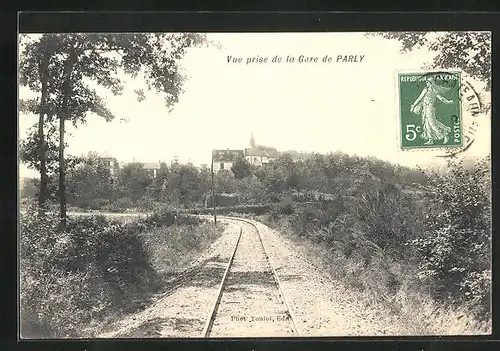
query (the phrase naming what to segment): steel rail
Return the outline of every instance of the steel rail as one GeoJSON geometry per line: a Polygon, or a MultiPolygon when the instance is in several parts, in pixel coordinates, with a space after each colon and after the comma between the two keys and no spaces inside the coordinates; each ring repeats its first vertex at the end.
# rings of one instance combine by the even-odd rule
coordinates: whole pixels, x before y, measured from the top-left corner
{"type": "MultiPolygon", "coordinates": [[[[265,255],[271,268],[274,279],[290,319],[294,332],[298,337],[300,334],[299,329],[296,322],[296,318],[284,294],[279,277],[276,272],[273,262],[267,252],[260,232],[256,225],[250,221],[239,217],[233,217],[221,216],[218,218],[228,220],[244,222],[252,226],[256,230],[265,255]]],[[[240,227],[240,234],[229,263],[226,269],[218,294],[217,298],[209,318],[206,323],[205,327],[202,334],[204,338],[208,338],[215,318],[216,312],[219,306],[227,276],[240,240],[242,232],[242,227],[240,227]]]]}
{"type": "Polygon", "coordinates": [[[224,287],[227,280],[227,277],[235,255],[236,251],[237,250],[242,233],[242,227],[240,227],[240,232],[228,264],[224,273],[217,295],[217,298],[214,304],[209,317],[206,323],[202,333],[202,338],[207,338],[210,333],[215,317],[217,310],[221,300],[224,287]]]}

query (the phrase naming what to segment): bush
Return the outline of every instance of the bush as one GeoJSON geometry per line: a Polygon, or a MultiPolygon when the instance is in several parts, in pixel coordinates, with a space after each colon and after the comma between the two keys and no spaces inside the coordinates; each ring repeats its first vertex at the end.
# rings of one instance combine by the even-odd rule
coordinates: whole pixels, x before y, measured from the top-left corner
{"type": "Polygon", "coordinates": [[[162,202],[155,201],[153,198],[149,197],[143,197],[138,200],[136,205],[137,205],[138,210],[142,212],[148,212],[155,211],[159,210],[165,206],[162,202]]]}
{"type": "MultiPolygon", "coordinates": [[[[236,206],[240,204],[240,199],[238,195],[236,194],[217,194],[215,195],[216,201],[216,205],[219,207],[223,207],[236,206]]],[[[208,194],[205,200],[205,207],[213,207],[213,198],[212,194],[208,194]]]]}
{"type": "Polygon", "coordinates": [[[123,211],[127,209],[131,209],[135,207],[134,204],[133,200],[129,197],[121,197],[123,198],[118,198],[116,202],[116,208],[121,209],[119,210],[123,211]]]}
{"type": "Polygon", "coordinates": [[[274,204],[271,208],[271,215],[273,218],[277,218],[281,215],[286,215],[284,216],[292,215],[295,211],[295,204],[292,198],[290,197],[286,197],[283,201],[277,204],[274,204]]]}
{"type": "MultiPolygon", "coordinates": [[[[261,215],[266,213],[270,211],[270,205],[240,205],[242,206],[222,207],[217,209],[217,215],[244,214],[248,214],[261,215]]],[[[187,213],[199,215],[213,215],[213,208],[198,208],[194,209],[187,210],[187,213]]]]}
{"type": "Polygon", "coordinates": [[[426,217],[426,232],[411,242],[419,252],[421,261],[419,275],[421,279],[434,285],[434,293],[437,298],[469,303],[479,310],[480,316],[488,318],[490,314],[490,302],[491,274],[490,268],[491,250],[491,187],[489,171],[489,158],[481,161],[471,169],[464,167],[460,161],[453,160],[449,161],[448,173],[433,173],[428,175],[428,187],[433,190],[433,194],[426,217]]]}
{"type": "Polygon", "coordinates": [[[89,207],[93,210],[102,210],[107,207],[110,207],[111,203],[108,199],[94,199],[91,203],[89,207]]]}
{"type": "Polygon", "coordinates": [[[127,308],[135,306],[130,303],[137,297],[154,290],[156,286],[156,277],[138,232],[148,228],[142,223],[122,224],[108,221],[101,216],[69,218],[66,231],[61,233],[58,229],[59,220],[55,214],[38,215],[35,209],[30,209],[27,214],[21,216],[20,240],[21,296],[21,313],[22,337],[30,337],[42,335],[46,337],[69,337],[78,334],[90,320],[101,318],[113,308],[127,308]]]}
{"type": "Polygon", "coordinates": [[[268,203],[270,199],[268,192],[264,184],[255,177],[248,177],[239,180],[237,184],[237,191],[243,204],[259,204],[268,203]]]}
{"type": "Polygon", "coordinates": [[[109,202],[111,203],[102,206],[101,209],[103,212],[122,213],[126,211],[128,209],[120,207],[116,202],[109,202]]]}
{"type": "Polygon", "coordinates": [[[408,259],[415,256],[415,252],[410,252],[413,248],[410,246],[406,245],[408,241],[417,236],[422,232],[424,225],[424,216],[422,204],[418,202],[410,195],[402,193],[399,189],[390,184],[381,183],[376,185],[369,185],[362,188],[358,189],[358,199],[355,203],[354,208],[356,221],[359,225],[359,229],[367,239],[382,248],[391,257],[395,259],[408,259]]]}
{"type": "Polygon", "coordinates": [[[354,196],[335,197],[330,201],[313,204],[303,203],[299,204],[287,199],[271,208],[269,221],[290,231],[296,236],[308,241],[331,254],[328,258],[333,267],[345,267],[334,271],[354,288],[371,290],[371,295],[383,298],[398,291],[403,286],[418,287],[419,293],[426,295],[428,290],[437,303],[459,309],[466,308],[482,322],[490,319],[491,275],[490,267],[491,253],[491,186],[489,172],[489,159],[485,159],[472,168],[465,167],[459,162],[451,160],[446,173],[427,172],[425,182],[427,189],[416,197],[414,192],[402,192],[398,186],[379,181],[354,183],[354,196]],[[369,278],[366,272],[377,279],[369,278]]]}
{"type": "Polygon", "coordinates": [[[181,214],[178,210],[167,207],[162,207],[164,208],[157,209],[152,215],[148,216],[144,222],[150,224],[154,226],[162,225],[169,226],[173,225],[176,221],[177,217],[181,214]]]}

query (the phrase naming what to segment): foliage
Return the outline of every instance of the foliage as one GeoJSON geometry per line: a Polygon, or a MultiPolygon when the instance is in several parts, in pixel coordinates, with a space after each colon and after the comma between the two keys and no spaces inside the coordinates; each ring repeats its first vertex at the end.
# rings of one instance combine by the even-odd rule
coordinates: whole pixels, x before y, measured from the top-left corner
{"type": "MultiPolygon", "coordinates": [[[[237,179],[232,172],[222,171],[214,174],[215,194],[236,194],[242,204],[279,203],[289,196],[296,202],[304,202],[328,198],[330,194],[360,196],[361,188],[368,187],[379,179],[388,184],[395,184],[398,188],[425,184],[426,180],[419,170],[398,166],[372,158],[360,158],[338,153],[323,155],[311,155],[303,154],[299,160],[293,160],[289,154],[280,157],[272,164],[252,170],[253,176],[237,179]]],[[[69,196],[68,203],[77,206],[115,212],[121,212],[127,209],[140,208],[148,212],[163,204],[187,208],[202,206],[212,191],[211,172],[206,169],[198,169],[192,165],[173,162],[169,165],[162,163],[155,178],[151,172],[146,171],[141,163],[132,163],[115,170],[114,174],[110,175],[110,167],[104,163],[110,161],[95,153],[90,153],[84,157],[69,157],[75,161],[68,163],[66,180],[69,196]]],[[[57,197],[57,185],[54,174],[49,180],[50,193],[57,197]]]]}
{"type": "Polygon", "coordinates": [[[25,337],[52,338],[85,337],[82,331],[91,323],[102,323],[103,319],[114,312],[131,313],[164,283],[165,274],[182,270],[220,235],[222,227],[215,228],[198,218],[178,214],[174,211],[165,208],[146,219],[122,223],[108,220],[101,216],[70,217],[65,232],[58,231],[59,217],[50,212],[40,215],[34,206],[21,216],[20,226],[21,318],[21,335],[25,337]]]}
{"type": "Polygon", "coordinates": [[[235,193],[237,188],[238,181],[232,172],[224,170],[214,173],[214,185],[216,193],[223,193],[228,194],[235,193]]]}
{"type": "Polygon", "coordinates": [[[157,226],[147,231],[143,232],[141,236],[147,248],[151,263],[157,273],[164,278],[168,279],[178,272],[186,268],[190,263],[198,258],[201,252],[208,248],[210,244],[220,236],[223,226],[214,227],[213,223],[206,223],[194,217],[180,216],[175,225],[167,226],[157,226]]]}
{"type": "Polygon", "coordinates": [[[20,184],[20,198],[23,199],[32,199],[36,197],[37,197],[39,187],[37,178],[25,178],[22,180],[22,184],[20,184]]]}
{"type": "Polygon", "coordinates": [[[117,179],[118,187],[121,193],[131,198],[135,202],[140,198],[146,195],[147,188],[152,184],[152,178],[144,168],[144,165],[141,163],[131,163],[126,165],[121,169],[117,179]]]}
{"type": "MultiPolygon", "coordinates": [[[[372,158],[355,157],[338,153],[326,155],[304,155],[299,161],[284,157],[277,162],[254,171],[255,175],[238,179],[230,172],[215,173],[216,190],[233,190],[243,204],[218,209],[218,214],[268,215],[271,224],[286,226],[294,236],[312,244],[328,253],[336,275],[357,289],[370,291],[381,299],[387,299],[405,290],[431,291],[436,302],[445,305],[466,306],[481,318],[488,318],[489,309],[491,230],[490,218],[491,198],[491,180],[489,176],[489,157],[476,164],[467,165],[452,159],[445,171],[423,171],[394,165],[372,158]],[[304,181],[293,183],[293,174],[304,181]],[[271,205],[273,198],[278,202],[271,205]]],[[[174,162],[170,165],[163,164],[157,178],[142,172],[141,166],[126,168],[116,174],[118,181],[109,183],[111,195],[103,198],[92,195],[91,207],[123,210],[137,207],[155,212],[147,219],[114,228],[128,239],[124,233],[167,232],[163,227],[188,226],[183,229],[175,229],[172,236],[183,242],[180,247],[199,249],[196,243],[181,237],[190,227],[202,225],[200,220],[188,214],[212,214],[212,208],[202,208],[202,198],[211,191],[210,172],[174,162]]],[[[22,254],[34,262],[32,266],[56,276],[67,277],[57,283],[46,275],[44,283],[56,286],[77,279],[86,280],[77,262],[91,262],[90,257],[99,257],[98,251],[85,251],[88,246],[97,247],[99,241],[79,242],[75,247],[83,247],[87,257],[74,259],[49,250],[59,247],[53,232],[55,224],[47,218],[41,222],[27,224],[25,229],[33,239],[28,248],[37,242],[49,251],[41,256],[22,254]],[[36,233],[49,233],[41,240],[36,233]],[[71,274],[56,273],[70,269],[71,274]],[[56,262],[65,262],[64,270],[56,262]]],[[[79,227],[69,224],[68,232],[78,240],[83,240],[83,233],[97,233],[101,244],[120,245],[115,236],[102,229],[110,225],[95,217],[79,227]]],[[[99,173],[99,164],[88,159],[79,167],[90,167],[83,178],[67,177],[85,183],[108,177],[108,173],[99,173]]],[[[123,294],[116,286],[127,286],[108,279],[96,290],[123,294]]],[[[165,262],[170,268],[155,261],[164,273],[176,269],[174,261],[165,262]]],[[[24,276],[25,281],[36,280],[37,272],[24,276]]],[[[149,254],[167,249],[149,247],[149,254]]],[[[33,305],[26,304],[35,310],[25,313],[38,313],[33,305]]],[[[40,301],[50,295],[40,295],[40,301]]],[[[41,292],[32,291],[35,297],[41,292]]],[[[207,231],[205,238],[212,238],[207,231]]],[[[158,242],[159,238],[147,242],[158,242]]]]}
{"type": "Polygon", "coordinates": [[[68,166],[67,179],[66,177],[68,193],[74,197],[74,203],[90,203],[94,199],[103,199],[111,197],[113,185],[109,168],[99,157],[98,153],[90,153],[87,157],[80,158],[79,162],[68,166]]]}
{"type": "Polygon", "coordinates": [[[239,157],[238,159],[237,157],[231,168],[231,170],[233,173],[236,179],[240,179],[251,176],[251,166],[249,162],[245,159],[243,157],[239,157]]]}
{"type": "Polygon", "coordinates": [[[402,52],[408,52],[423,47],[436,53],[432,63],[433,67],[438,69],[459,68],[472,77],[486,83],[489,90],[491,83],[491,32],[473,32],[453,31],[451,32],[434,33],[426,32],[384,32],[375,34],[386,38],[399,40],[402,44],[402,52]]]}
{"type": "Polygon", "coordinates": [[[467,301],[478,307],[483,307],[482,311],[486,316],[491,312],[488,310],[491,273],[490,269],[491,249],[491,181],[489,175],[489,157],[480,161],[476,166],[471,169],[464,167],[461,161],[454,159],[449,160],[448,171],[443,173],[434,172],[429,178],[429,187],[434,191],[426,218],[426,232],[412,241],[420,254],[421,261],[419,277],[424,280],[432,280],[435,284],[434,293],[439,297],[452,298],[458,301],[467,301]]]}
{"type": "MultiPolygon", "coordinates": [[[[238,206],[234,206],[222,207],[217,209],[217,214],[220,215],[243,214],[264,215],[270,211],[270,205],[240,205],[238,206]]],[[[213,215],[213,208],[199,208],[197,209],[190,209],[186,210],[187,213],[199,215],[213,215]]]]}
{"type": "Polygon", "coordinates": [[[171,165],[167,179],[165,192],[167,201],[176,202],[181,205],[186,207],[191,206],[196,203],[202,203],[206,191],[205,186],[208,182],[202,178],[202,174],[192,164],[182,165],[175,163],[171,165]]]}
{"type": "MultiPolygon", "coordinates": [[[[170,108],[178,101],[184,79],[179,68],[178,60],[183,57],[190,46],[206,43],[205,35],[191,33],[113,34],[78,33],[80,34],[43,34],[36,40],[20,43],[21,51],[19,67],[19,84],[40,93],[39,97],[19,103],[23,112],[39,114],[37,141],[32,135],[28,143],[34,152],[25,153],[28,162],[41,165],[40,170],[41,178],[40,207],[45,200],[46,171],[44,166],[46,157],[45,149],[47,145],[44,141],[44,123],[59,119],[59,144],[58,148],[59,184],[58,191],[60,200],[62,225],[66,224],[66,165],[64,155],[65,121],[71,122],[75,127],[86,120],[87,114],[92,113],[102,117],[109,121],[115,118],[95,89],[96,85],[107,89],[116,95],[121,93],[123,83],[119,75],[123,72],[130,76],[136,76],[140,73],[144,74],[148,87],[164,94],[166,106],[170,108]]],[[[139,93],[138,100],[142,99],[139,93]]]]}
{"type": "MultiPolygon", "coordinates": [[[[395,184],[380,180],[398,177],[402,170],[398,167],[387,167],[375,160],[358,158],[348,161],[358,166],[358,177],[350,181],[350,189],[342,192],[340,188],[335,196],[320,201],[300,203],[291,196],[286,196],[270,209],[268,220],[271,225],[283,226],[296,237],[311,243],[331,253],[335,268],[341,262],[355,270],[359,267],[380,278],[372,288],[366,285],[367,274],[360,274],[355,280],[344,270],[334,273],[341,275],[357,288],[368,289],[381,298],[394,295],[398,290],[410,285],[418,286],[421,291],[430,291],[438,303],[459,307],[467,306],[469,313],[475,313],[477,320],[487,320],[489,316],[491,277],[490,263],[491,255],[491,188],[488,157],[469,167],[455,160],[450,160],[446,171],[404,172],[412,180],[424,176],[425,191],[420,194],[416,191],[402,191],[400,182],[395,184]],[[402,276],[402,270],[414,278],[402,276]]],[[[325,159],[316,158],[316,164],[325,164],[325,159]]]]}
{"type": "Polygon", "coordinates": [[[263,183],[254,176],[241,179],[237,182],[235,191],[242,203],[247,204],[264,204],[269,202],[269,195],[263,183]]]}
{"type": "Polygon", "coordinates": [[[405,244],[420,233],[423,227],[423,209],[413,196],[403,193],[397,188],[391,184],[379,183],[373,183],[369,185],[365,184],[360,192],[360,197],[355,206],[357,222],[361,224],[359,229],[367,239],[375,244],[395,259],[399,259],[411,257],[411,253],[405,244]]]}
{"type": "MultiPolygon", "coordinates": [[[[20,84],[34,91],[40,91],[39,64],[46,55],[50,55],[48,72],[49,92],[55,95],[50,100],[47,110],[51,116],[61,112],[63,100],[62,91],[65,80],[71,79],[71,121],[75,123],[84,121],[86,112],[92,112],[109,119],[113,116],[94,89],[88,83],[92,81],[116,94],[121,93],[123,84],[118,75],[120,68],[131,77],[143,73],[150,89],[155,89],[164,93],[166,105],[171,106],[177,102],[182,89],[183,79],[177,61],[183,57],[189,47],[199,45],[205,42],[205,36],[193,33],[115,34],[91,33],[80,33],[78,34],[43,34],[38,41],[33,41],[23,46],[20,64],[20,84]],[[60,75],[68,69],[71,71],[71,75],[60,75]]],[[[35,102],[30,104],[31,112],[36,113],[38,106],[35,102]]]]}
{"type": "MultiPolygon", "coordinates": [[[[19,150],[19,154],[20,160],[26,164],[29,168],[40,172],[39,145],[40,142],[38,132],[38,126],[34,125],[28,131],[28,135],[26,139],[20,141],[19,150]]],[[[46,130],[45,140],[46,150],[46,165],[48,174],[56,174],[57,170],[58,154],[58,139],[56,126],[53,124],[48,124],[46,130]]]]}
{"type": "Polygon", "coordinates": [[[20,239],[21,295],[21,310],[22,334],[29,337],[31,333],[41,333],[46,337],[65,337],[78,334],[84,325],[92,319],[100,318],[112,308],[123,307],[142,291],[150,290],[154,280],[154,273],[148,263],[148,259],[135,231],[130,230],[124,225],[108,222],[103,217],[76,218],[69,221],[67,231],[62,233],[58,230],[59,218],[52,214],[39,215],[34,208],[21,217],[20,239]]]}
{"type": "MultiPolygon", "coordinates": [[[[218,207],[223,207],[236,206],[240,204],[240,199],[238,195],[236,194],[216,194],[215,197],[216,200],[215,203],[218,207]]],[[[214,203],[212,194],[208,194],[206,198],[205,203],[205,207],[213,207],[214,203]]]]}

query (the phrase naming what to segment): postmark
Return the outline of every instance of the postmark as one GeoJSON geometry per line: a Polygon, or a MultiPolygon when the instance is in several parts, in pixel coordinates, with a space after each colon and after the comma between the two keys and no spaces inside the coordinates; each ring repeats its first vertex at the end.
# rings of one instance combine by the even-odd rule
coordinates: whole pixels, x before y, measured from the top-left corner
{"type": "Polygon", "coordinates": [[[458,70],[444,72],[415,72],[398,74],[398,85],[400,132],[400,146],[404,149],[441,148],[461,148],[464,144],[463,136],[462,107],[460,96],[461,74],[458,70]]]}
{"type": "Polygon", "coordinates": [[[456,155],[469,149],[474,142],[476,136],[476,132],[479,125],[479,117],[483,112],[483,108],[481,100],[472,83],[465,79],[464,80],[462,74],[462,81],[459,88],[462,113],[462,122],[463,146],[455,149],[447,149],[443,152],[437,155],[437,157],[451,157],[456,155]]]}

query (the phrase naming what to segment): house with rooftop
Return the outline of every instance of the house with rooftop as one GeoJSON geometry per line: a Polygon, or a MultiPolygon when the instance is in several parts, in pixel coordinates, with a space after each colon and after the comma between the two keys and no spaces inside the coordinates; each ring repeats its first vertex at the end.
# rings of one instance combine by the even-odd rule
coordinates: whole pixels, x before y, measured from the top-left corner
{"type": "Polygon", "coordinates": [[[105,167],[109,169],[110,173],[111,176],[115,176],[118,174],[120,167],[118,160],[106,151],[107,152],[105,152],[99,156],[99,160],[105,167]]]}
{"type": "Polygon", "coordinates": [[[227,149],[225,150],[213,150],[212,155],[212,163],[214,172],[217,172],[227,170],[231,170],[231,168],[236,159],[245,157],[244,150],[235,150],[227,149]]]}
{"type": "Polygon", "coordinates": [[[123,168],[131,164],[138,164],[142,165],[142,169],[146,171],[152,178],[156,178],[158,175],[159,171],[161,168],[161,161],[155,162],[144,162],[136,161],[135,159],[131,162],[121,162],[120,164],[120,168],[123,168]]]}
{"type": "Polygon", "coordinates": [[[245,149],[245,159],[253,166],[259,167],[268,164],[278,157],[279,153],[275,148],[255,144],[255,139],[252,132],[250,143],[250,147],[245,149]]]}
{"type": "Polygon", "coordinates": [[[159,162],[147,163],[143,163],[143,169],[147,171],[153,178],[156,178],[161,168],[161,161],[157,161],[159,162]]]}

